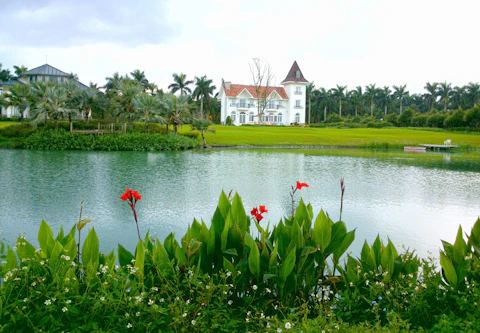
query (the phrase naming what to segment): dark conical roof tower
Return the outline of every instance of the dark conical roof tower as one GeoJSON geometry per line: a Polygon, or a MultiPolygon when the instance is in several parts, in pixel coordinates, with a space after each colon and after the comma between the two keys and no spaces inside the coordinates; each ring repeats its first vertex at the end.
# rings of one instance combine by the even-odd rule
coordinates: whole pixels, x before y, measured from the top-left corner
{"type": "Polygon", "coordinates": [[[294,62],[289,72],[288,72],[287,76],[282,82],[282,84],[290,82],[299,82],[308,83],[308,82],[304,77],[296,61],[294,61],[294,62]]]}

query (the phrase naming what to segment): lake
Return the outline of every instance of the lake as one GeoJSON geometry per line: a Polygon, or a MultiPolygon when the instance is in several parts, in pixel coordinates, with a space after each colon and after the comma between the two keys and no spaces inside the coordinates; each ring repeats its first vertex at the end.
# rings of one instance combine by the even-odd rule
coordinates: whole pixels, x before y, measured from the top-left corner
{"type": "Polygon", "coordinates": [[[345,194],[343,216],[349,230],[356,228],[356,239],[349,251],[356,255],[366,239],[370,244],[378,234],[386,241],[388,236],[397,247],[401,245],[414,249],[424,258],[431,252],[437,258],[442,239],[453,243],[459,224],[468,232],[480,214],[480,153],[411,153],[359,150],[303,150],[299,149],[267,150],[214,149],[179,152],[103,152],[0,150],[0,236],[12,245],[17,235],[25,235],[32,243],[37,244],[37,231],[42,219],[49,223],[56,234],[61,224],[69,230],[79,218],[80,201],[84,201],[83,216],[94,220],[87,228],[95,227],[100,239],[101,250],[107,252],[120,243],[133,251],[138,238],[134,220],[130,207],[118,197],[124,193],[126,186],[139,192],[143,197],[136,205],[142,236],[148,231],[162,240],[173,231],[179,241],[194,218],[203,219],[209,225],[221,191],[239,193],[248,212],[255,206],[265,205],[269,212],[261,224],[276,223],[291,211],[290,190],[297,180],[308,183],[310,187],[297,192],[305,202],[312,204],[315,215],[323,208],[335,222],[339,218],[340,196],[340,177],[345,178],[345,194]]]}

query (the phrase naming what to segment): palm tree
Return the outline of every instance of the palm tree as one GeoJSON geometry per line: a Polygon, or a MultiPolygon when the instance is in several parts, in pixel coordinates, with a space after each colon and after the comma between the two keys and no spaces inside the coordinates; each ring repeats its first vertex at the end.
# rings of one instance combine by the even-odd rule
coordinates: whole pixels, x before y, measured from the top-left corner
{"type": "Polygon", "coordinates": [[[192,82],[194,81],[188,80],[186,78],[186,74],[181,73],[178,76],[175,72],[172,76],[175,82],[171,84],[167,87],[172,90],[170,91],[173,93],[180,91],[180,95],[182,96],[186,94],[186,93],[191,94],[191,89],[187,86],[194,83],[192,82]]]}
{"type": "Polygon", "coordinates": [[[452,95],[452,91],[451,84],[446,82],[442,83],[440,83],[437,91],[438,95],[439,97],[440,95],[440,102],[441,100],[444,104],[444,112],[446,112],[449,103],[452,95]]]}
{"type": "Polygon", "coordinates": [[[72,80],[78,81],[79,80],[79,76],[75,73],[71,72],[69,75],[69,79],[72,80]]]}
{"type": "Polygon", "coordinates": [[[459,109],[457,108],[465,109],[469,101],[468,102],[467,90],[467,86],[460,87],[456,86],[452,89],[451,100],[452,108],[455,109],[459,109]]]}
{"type": "Polygon", "coordinates": [[[480,86],[478,83],[474,83],[470,82],[469,83],[466,87],[466,89],[468,96],[469,100],[473,103],[474,106],[477,106],[480,100],[480,86]]]}
{"type": "Polygon", "coordinates": [[[122,116],[129,119],[129,127],[133,127],[133,120],[135,112],[135,109],[133,105],[133,99],[139,95],[143,90],[142,85],[137,81],[128,78],[124,78],[119,81],[115,81],[114,92],[114,96],[112,99],[112,104],[115,108],[115,112],[118,116],[122,116]]]}
{"type": "Polygon", "coordinates": [[[28,68],[22,65],[23,66],[13,66],[14,68],[14,72],[17,77],[20,77],[22,73],[26,72],[28,69],[28,68]]]}
{"type": "Polygon", "coordinates": [[[2,95],[3,104],[6,108],[10,106],[18,110],[20,114],[21,121],[23,124],[24,116],[24,112],[28,112],[31,107],[32,102],[31,95],[31,89],[29,85],[15,83],[11,86],[8,86],[2,95]]]}
{"type": "Polygon", "coordinates": [[[162,98],[165,103],[165,107],[167,115],[167,123],[173,123],[174,129],[174,133],[177,134],[178,130],[178,126],[182,124],[188,116],[189,112],[188,105],[189,101],[189,97],[182,95],[178,97],[172,93],[168,93],[170,94],[165,94],[162,98]]]}
{"type": "Polygon", "coordinates": [[[35,124],[45,117],[55,119],[55,126],[58,131],[58,122],[59,118],[64,118],[65,116],[69,116],[76,113],[78,110],[67,108],[67,101],[68,101],[66,89],[60,85],[54,85],[52,86],[47,86],[45,91],[45,95],[46,101],[38,103],[35,109],[32,110],[32,114],[33,118],[32,122],[35,124]]]}
{"type": "Polygon", "coordinates": [[[311,120],[311,102],[314,96],[315,87],[314,82],[311,82],[307,84],[306,89],[306,96],[308,103],[308,123],[310,126],[311,120]]]}
{"type": "Polygon", "coordinates": [[[209,79],[208,80],[205,74],[204,76],[200,77],[195,77],[195,84],[196,86],[193,92],[192,97],[198,100],[200,100],[200,119],[203,119],[203,112],[204,98],[208,104],[208,102],[213,92],[216,88],[216,86],[212,85],[211,85],[213,81],[209,79]]]}
{"type": "Polygon", "coordinates": [[[87,123],[88,123],[93,111],[95,110],[103,112],[103,106],[104,99],[102,98],[103,94],[96,89],[89,87],[90,88],[83,89],[79,92],[75,99],[77,108],[84,116],[87,123]]]}
{"type": "Polygon", "coordinates": [[[192,130],[196,130],[200,132],[204,143],[203,148],[207,148],[207,144],[205,136],[205,132],[210,132],[215,133],[215,131],[213,128],[209,128],[212,124],[212,122],[208,119],[193,119],[191,125],[192,130]]]}
{"type": "Polygon", "coordinates": [[[430,106],[429,110],[431,111],[435,106],[435,104],[438,94],[437,89],[438,91],[438,83],[435,82],[433,83],[432,84],[427,82],[425,87],[423,88],[427,90],[427,92],[424,96],[430,106]]]}
{"type": "Polygon", "coordinates": [[[148,90],[149,82],[145,75],[144,71],[140,71],[139,69],[136,69],[130,73],[132,79],[138,82],[144,87],[144,91],[148,90]]]}
{"type": "Polygon", "coordinates": [[[400,104],[399,114],[402,114],[403,108],[403,99],[408,96],[409,92],[407,91],[406,90],[406,85],[400,86],[396,86],[394,85],[393,87],[395,91],[394,90],[393,96],[397,99],[399,100],[400,104]]]}
{"type": "Polygon", "coordinates": [[[382,89],[378,89],[378,95],[377,93],[379,104],[384,107],[385,112],[385,116],[387,115],[388,111],[388,106],[390,103],[391,99],[391,95],[392,91],[390,90],[388,86],[384,86],[384,88],[382,89]]]}
{"type": "Polygon", "coordinates": [[[161,123],[165,123],[165,119],[161,116],[160,112],[164,106],[164,101],[155,96],[150,95],[146,93],[141,93],[138,97],[133,98],[133,104],[135,109],[139,111],[138,119],[145,122],[147,134],[149,133],[149,125],[150,121],[157,121],[161,123]]]}
{"type": "Polygon", "coordinates": [[[365,98],[370,102],[371,116],[372,118],[373,116],[373,112],[375,104],[375,102],[377,98],[378,90],[375,86],[375,84],[371,84],[367,86],[366,85],[365,98]]]}
{"type": "Polygon", "coordinates": [[[355,90],[350,91],[350,99],[355,109],[355,114],[356,118],[358,116],[358,112],[360,108],[360,107],[363,103],[363,93],[362,88],[361,86],[357,86],[355,90]]]}
{"type": "Polygon", "coordinates": [[[322,107],[324,111],[324,123],[326,120],[328,107],[331,102],[332,98],[331,92],[326,90],[325,88],[321,88],[318,90],[317,97],[317,103],[321,109],[322,107]]]}
{"type": "Polygon", "coordinates": [[[346,98],[345,97],[346,91],[347,86],[342,86],[336,85],[336,88],[332,88],[331,90],[333,98],[338,101],[339,105],[339,115],[341,118],[342,114],[342,99],[346,98]]]}
{"type": "Polygon", "coordinates": [[[105,86],[104,86],[106,89],[106,91],[110,91],[110,90],[114,89],[116,84],[125,78],[129,76],[128,75],[125,77],[121,76],[118,72],[115,72],[112,77],[107,77],[105,78],[107,82],[105,86]]]}

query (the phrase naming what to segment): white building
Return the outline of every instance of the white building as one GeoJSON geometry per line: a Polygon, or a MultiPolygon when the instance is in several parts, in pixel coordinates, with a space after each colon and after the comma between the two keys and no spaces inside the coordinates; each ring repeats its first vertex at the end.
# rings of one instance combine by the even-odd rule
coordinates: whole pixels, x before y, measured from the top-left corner
{"type": "Polygon", "coordinates": [[[304,77],[296,61],[295,61],[292,66],[286,77],[281,83],[283,87],[268,87],[266,98],[261,98],[266,87],[261,87],[260,95],[256,93],[256,87],[252,85],[233,84],[230,82],[224,82],[221,86],[218,99],[221,101],[221,121],[224,125],[229,115],[234,125],[253,124],[288,125],[305,123],[306,97],[306,87],[308,82],[304,77]],[[267,105],[260,120],[258,114],[258,103],[266,100],[267,105]]]}

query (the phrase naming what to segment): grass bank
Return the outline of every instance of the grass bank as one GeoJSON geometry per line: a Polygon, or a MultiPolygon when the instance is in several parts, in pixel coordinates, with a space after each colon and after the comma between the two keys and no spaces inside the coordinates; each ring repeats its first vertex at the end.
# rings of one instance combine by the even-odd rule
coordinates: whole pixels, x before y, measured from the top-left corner
{"type": "MultiPolygon", "coordinates": [[[[385,128],[381,129],[365,128],[354,129],[293,127],[239,126],[240,127],[214,125],[215,133],[206,133],[208,144],[214,146],[307,146],[342,147],[389,148],[403,149],[404,145],[415,145],[424,143],[441,144],[449,138],[453,143],[463,148],[480,148],[480,134],[465,133],[407,128],[385,128]]],[[[182,130],[187,131],[187,125],[182,130]]]]}

